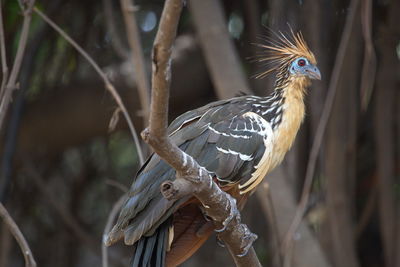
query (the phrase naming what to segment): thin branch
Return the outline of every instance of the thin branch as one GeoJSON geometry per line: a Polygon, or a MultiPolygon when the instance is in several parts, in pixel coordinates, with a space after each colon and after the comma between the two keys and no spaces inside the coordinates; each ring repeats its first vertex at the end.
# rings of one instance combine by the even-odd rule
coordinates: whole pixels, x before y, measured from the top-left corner
{"type": "Polygon", "coordinates": [[[0,248],[1,246],[0,255],[0,266],[9,266],[10,259],[13,242],[13,237],[7,226],[6,227],[5,223],[1,223],[0,232],[0,248]]]}
{"type": "Polygon", "coordinates": [[[378,195],[378,188],[377,181],[378,183],[376,176],[374,176],[374,183],[369,193],[365,204],[362,209],[360,213],[360,218],[356,226],[355,235],[358,240],[360,239],[362,234],[369,224],[374,212],[377,205],[378,195]]]}
{"type": "Polygon", "coordinates": [[[144,160],[142,152],[140,147],[140,143],[133,124],[129,114],[119,94],[106,75],[100,68],[94,60],[88,55],[84,49],[77,44],[71,37],[42,12],[38,8],[34,7],[33,11],[37,14],[56,31],[67,41],[88,61],[103,80],[105,84],[105,88],[109,91],[115,100],[122,112],[126,120],[137,149],[138,156],[141,164],[143,164],[144,160]]]}
{"type": "Polygon", "coordinates": [[[362,29],[365,45],[363,66],[362,69],[362,75],[360,88],[362,109],[365,111],[369,103],[373,90],[375,82],[376,70],[376,55],[372,39],[372,0],[361,1],[361,19],[362,29]]]}
{"type": "Polygon", "coordinates": [[[2,71],[3,75],[0,90],[0,99],[4,98],[3,97],[8,77],[8,66],[7,64],[6,53],[5,38],[3,20],[2,9],[2,5],[0,2],[0,53],[1,59],[2,71]]]}
{"type": "Polygon", "coordinates": [[[30,1],[24,2],[25,6],[21,5],[22,10],[24,18],[21,33],[17,50],[12,69],[11,70],[10,75],[6,84],[4,90],[0,90],[0,91],[4,91],[2,96],[0,100],[0,129],[2,128],[3,124],[7,111],[9,105],[11,101],[12,95],[13,90],[18,87],[16,83],[18,77],[22,62],[28,38],[30,26],[31,25],[32,9],[36,0],[32,0],[30,1]]]}
{"type": "Polygon", "coordinates": [[[108,34],[110,35],[111,43],[111,44],[114,49],[116,53],[121,59],[126,60],[129,56],[128,50],[122,44],[121,40],[119,37],[117,29],[116,29],[113,5],[110,0],[103,0],[103,10],[105,17],[105,22],[108,34]]]}
{"type": "Polygon", "coordinates": [[[240,92],[250,93],[248,82],[242,70],[237,66],[241,66],[240,59],[235,48],[235,46],[229,34],[226,24],[226,20],[223,8],[220,0],[206,0],[198,1],[194,0],[189,2],[189,8],[191,12],[196,29],[209,70],[217,94],[220,99],[235,97],[240,92]]]}
{"type": "Polygon", "coordinates": [[[167,135],[168,105],[171,71],[171,51],[175,38],[179,19],[182,8],[182,0],[166,0],[153,48],[152,67],[152,96],[149,128],[142,133],[142,138],[153,147],[155,152],[177,171],[177,179],[173,182],[169,181],[162,184],[161,191],[166,199],[176,199],[188,194],[193,194],[202,204],[207,215],[211,217],[219,229],[219,236],[228,248],[237,266],[261,266],[253,248],[252,244],[256,237],[241,221],[240,214],[236,206],[236,200],[219,188],[213,181],[206,170],[200,166],[193,158],[185,153],[172,143],[167,135]]]}
{"type": "MultiPolygon", "coordinates": [[[[103,240],[111,230],[114,221],[126,199],[127,195],[125,192],[118,200],[113,206],[108,216],[107,220],[106,225],[103,232],[103,240]]],[[[102,267],[108,267],[108,248],[105,244],[105,242],[102,242],[102,252],[101,250],[102,256],[102,267]]]]}
{"type": "Polygon", "coordinates": [[[276,213],[273,204],[272,198],[269,189],[269,184],[265,182],[258,187],[256,191],[256,195],[259,200],[260,204],[266,220],[269,221],[271,228],[271,233],[274,244],[273,246],[277,253],[274,255],[273,259],[277,266],[283,266],[282,263],[283,262],[282,258],[282,254],[280,251],[280,243],[278,223],[276,213]]]}
{"type": "Polygon", "coordinates": [[[313,180],[317,160],[327,125],[329,120],[337,89],[342,67],[354,24],[359,0],[352,0],[350,4],[350,11],[347,16],[344,28],[336,57],[334,66],[329,84],[327,97],[325,102],[323,111],[316,132],[314,141],[311,149],[310,156],[307,166],[306,175],[302,193],[299,205],[292,223],[286,235],[283,245],[282,250],[285,251],[293,240],[294,233],[297,231],[305,212],[307,206],[313,180]]]}
{"type": "Polygon", "coordinates": [[[25,260],[25,266],[28,267],[36,267],[36,263],[33,256],[32,252],[27,242],[19,228],[1,202],[0,204],[0,216],[8,227],[10,231],[11,232],[18,243],[24,256],[25,260]]]}
{"type": "Polygon", "coordinates": [[[120,0],[121,7],[125,22],[126,32],[128,38],[128,42],[131,49],[131,58],[136,76],[135,74],[135,79],[137,82],[137,84],[140,100],[142,107],[142,114],[144,121],[144,125],[147,125],[148,121],[150,102],[150,87],[147,73],[140,36],[140,34],[135,16],[135,12],[136,10],[134,5],[133,0],[120,0]]]}

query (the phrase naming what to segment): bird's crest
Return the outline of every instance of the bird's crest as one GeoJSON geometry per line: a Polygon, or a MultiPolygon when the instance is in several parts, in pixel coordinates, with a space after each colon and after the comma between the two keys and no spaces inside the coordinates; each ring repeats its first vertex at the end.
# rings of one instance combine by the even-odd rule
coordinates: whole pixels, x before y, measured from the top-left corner
{"type": "Polygon", "coordinates": [[[314,55],[309,48],[305,41],[301,32],[294,33],[292,28],[288,36],[281,32],[272,32],[277,39],[267,38],[262,38],[268,42],[267,44],[255,44],[264,50],[261,54],[257,56],[256,60],[257,62],[266,63],[269,65],[269,69],[260,73],[255,76],[257,78],[262,78],[272,72],[277,71],[281,71],[283,66],[287,66],[295,59],[299,57],[304,57],[309,60],[312,64],[316,65],[316,60],[314,55]]]}

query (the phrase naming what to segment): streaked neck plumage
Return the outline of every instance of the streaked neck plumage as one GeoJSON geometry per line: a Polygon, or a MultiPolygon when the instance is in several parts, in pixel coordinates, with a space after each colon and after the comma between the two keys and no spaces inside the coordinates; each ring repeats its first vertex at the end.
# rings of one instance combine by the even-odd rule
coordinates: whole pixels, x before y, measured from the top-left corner
{"type": "Polygon", "coordinates": [[[298,77],[294,78],[288,78],[280,83],[278,79],[274,90],[269,96],[260,98],[258,97],[252,97],[254,102],[258,102],[254,104],[254,112],[262,116],[266,121],[270,123],[273,130],[278,132],[281,126],[281,125],[289,123],[301,123],[304,116],[304,98],[306,89],[310,83],[308,78],[302,77],[298,77]]]}
{"type": "Polygon", "coordinates": [[[274,128],[274,133],[276,140],[274,147],[276,158],[275,166],[281,162],[285,154],[291,147],[301,124],[304,118],[305,112],[305,108],[304,99],[305,91],[309,84],[309,80],[304,77],[299,78],[295,78],[290,80],[285,88],[283,88],[282,98],[284,99],[282,107],[282,118],[280,124],[274,128]]]}
{"type": "Polygon", "coordinates": [[[252,178],[245,183],[239,186],[241,194],[252,191],[262,180],[265,175],[280,163],[283,159],[286,153],[290,148],[298,131],[305,114],[305,107],[303,99],[305,94],[305,90],[308,85],[308,79],[304,77],[298,77],[294,78],[289,78],[285,83],[286,87],[276,87],[273,93],[267,97],[255,97],[257,96],[248,97],[247,100],[252,101],[253,112],[261,116],[265,122],[264,127],[271,129],[271,135],[267,135],[266,139],[264,139],[264,144],[266,149],[262,158],[257,166],[255,166],[256,170],[252,175],[252,178]]]}

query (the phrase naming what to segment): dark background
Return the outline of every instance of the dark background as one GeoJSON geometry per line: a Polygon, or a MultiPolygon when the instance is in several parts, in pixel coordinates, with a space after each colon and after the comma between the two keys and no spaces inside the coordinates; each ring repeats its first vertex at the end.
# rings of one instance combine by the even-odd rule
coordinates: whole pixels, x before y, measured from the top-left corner
{"type": "MultiPolygon", "coordinates": [[[[400,177],[400,90],[400,0],[319,0],[242,0],[222,1],[212,0],[196,1],[187,1],[181,18],[177,40],[174,48],[170,118],[209,102],[252,90],[259,96],[271,93],[273,77],[257,80],[251,77],[266,68],[253,61],[261,51],[253,43],[265,43],[265,36],[273,36],[270,30],[288,32],[291,26],[295,31],[301,30],[305,39],[315,54],[322,74],[322,80],[313,82],[306,99],[307,115],[293,147],[280,167],[265,179],[269,186],[264,185],[251,199],[243,212],[244,220],[259,238],[254,245],[263,266],[328,266],[347,267],[400,266],[400,177]],[[278,252],[292,219],[300,198],[310,152],[329,90],[336,90],[331,112],[317,162],[306,214],[291,246],[278,252]]],[[[19,82],[20,89],[16,91],[0,136],[0,198],[25,235],[39,266],[102,266],[101,242],[106,221],[113,205],[130,184],[139,164],[134,144],[122,116],[113,132],[108,129],[110,119],[117,106],[105,88],[102,81],[85,59],[34,13],[19,82]]],[[[40,0],[36,4],[88,52],[103,69],[118,90],[132,117],[138,133],[143,129],[143,114],[139,99],[119,1],[40,0]]],[[[140,29],[147,70],[150,74],[150,53],[164,1],[134,1],[138,8],[135,13],[140,29]]],[[[12,64],[18,43],[23,18],[17,0],[1,1],[8,63],[12,64]]],[[[229,254],[212,239],[183,266],[233,266],[229,254]]],[[[17,244],[4,225],[0,224],[0,266],[24,266],[23,257],[17,244]]],[[[119,244],[108,249],[110,257],[109,266],[127,266],[132,248],[119,244]]]]}

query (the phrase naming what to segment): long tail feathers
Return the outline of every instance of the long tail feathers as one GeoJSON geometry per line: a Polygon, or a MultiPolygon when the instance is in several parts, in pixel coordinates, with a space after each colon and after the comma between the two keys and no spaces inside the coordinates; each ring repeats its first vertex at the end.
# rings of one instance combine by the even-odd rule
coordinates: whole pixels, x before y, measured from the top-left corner
{"type": "Polygon", "coordinates": [[[167,241],[169,228],[172,224],[172,220],[168,219],[159,227],[153,235],[148,237],[144,236],[137,242],[135,252],[131,264],[132,267],[165,267],[165,260],[167,245],[167,241]]]}

